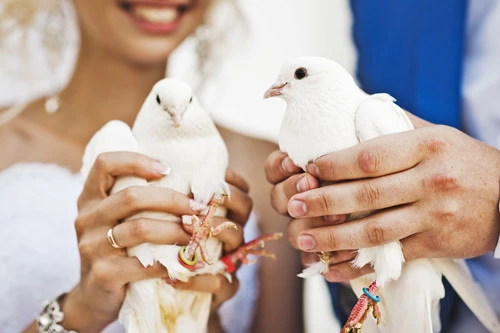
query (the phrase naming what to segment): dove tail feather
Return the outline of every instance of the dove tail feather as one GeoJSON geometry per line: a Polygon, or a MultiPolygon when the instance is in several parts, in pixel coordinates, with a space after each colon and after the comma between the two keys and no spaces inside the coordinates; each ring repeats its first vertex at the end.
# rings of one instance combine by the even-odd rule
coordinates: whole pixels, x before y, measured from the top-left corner
{"type": "Polygon", "coordinates": [[[447,279],[451,285],[464,302],[475,315],[482,324],[491,332],[500,332],[500,322],[495,312],[481,286],[475,281],[464,260],[444,259],[433,259],[436,266],[447,279]]]}
{"type": "Polygon", "coordinates": [[[357,256],[352,262],[353,267],[360,268],[368,264],[372,266],[375,272],[377,284],[381,289],[387,281],[397,280],[401,274],[402,264],[404,261],[401,245],[399,241],[382,245],[358,250],[357,256]]]}
{"type": "Polygon", "coordinates": [[[299,274],[297,276],[301,278],[307,278],[315,276],[325,273],[328,271],[328,265],[320,261],[319,261],[306,268],[299,274]]]}

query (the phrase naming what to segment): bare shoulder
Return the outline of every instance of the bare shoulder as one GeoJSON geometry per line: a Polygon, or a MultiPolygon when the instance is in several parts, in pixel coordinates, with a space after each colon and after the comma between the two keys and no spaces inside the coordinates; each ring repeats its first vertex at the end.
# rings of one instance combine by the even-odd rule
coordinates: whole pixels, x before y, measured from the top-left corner
{"type": "Polygon", "coordinates": [[[4,170],[9,167],[17,163],[23,162],[28,163],[38,163],[57,164],[67,168],[75,172],[80,169],[82,150],[70,143],[63,137],[58,137],[46,129],[36,124],[32,121],[21,116],[12,120],[8,123],[0,127],[0,171],[4,170]]]}
{"type": "Polygon", "coordinates": [[[28,132],[22,130],[17,120],[13,120],[8,123],[0,126],[0,171],[1,171],[16,163],[24,160],[23,155],[27,154],[27,149],[26,142],[29,136],[28,132]]]}

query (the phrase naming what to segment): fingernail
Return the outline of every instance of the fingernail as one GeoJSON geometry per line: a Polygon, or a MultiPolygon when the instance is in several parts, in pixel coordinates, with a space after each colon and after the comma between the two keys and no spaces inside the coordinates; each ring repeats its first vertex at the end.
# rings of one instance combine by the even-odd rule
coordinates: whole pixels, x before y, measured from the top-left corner
{"type": "Polygon", "coordinates": [[[315,245],[315,242],[313,237],[309,235],[302,235],[298,237],[298,244],[301,249],[305,251],[309,251],[314,249],[315,245]]]}
{"type": "Polygon", "coordinates": [[[170,174],[171,170],[171,168],[158,161],[154,161],[156,162],[153,162],[153,170],[157,173],[162,175],[166,175],[170,174]]]}
{"type": "Polygon", "coordinates": [[[288,172],[289,173],[294,173],[296,168],[291,159],[288,156],[283,159],[281,164],[284,171],[288,172]]]}
{"type": "Polygon", "coordinates": [[[319,170],[316,164],[312,163],[306,166],[306,169],[308,173],[315,177],[319,177],[319,170]]]}
{"type": "Polygon", "coordinates": [[[295,217],[299,217],[304,216],[307,212],[307,208],[305,203],[300,201],[294,200],[290,202],[289,207],[289,214],[295,217]]]}
{"type": "Polygon", "coordinates": [[[307,180],[307,176],[305,176],[297,183],[296,188],[297,192],[300,192],[298,193],[304,192],[310,189],[309,186],[309,184],[307,180]]]}

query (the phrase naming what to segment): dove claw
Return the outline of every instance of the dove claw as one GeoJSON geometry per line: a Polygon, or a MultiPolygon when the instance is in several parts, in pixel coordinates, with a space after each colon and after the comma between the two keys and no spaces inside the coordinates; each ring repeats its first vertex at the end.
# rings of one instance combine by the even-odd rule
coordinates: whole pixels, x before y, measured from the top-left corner
{"type": "Polygon", "coordinates": [[[362,327],[365,320],[371,308],[373,317],[377,320],[377,324],[379,324],[381,315],[378,305],[378,302],[380,302],[380,298],[376,294],[379,288],[376,284],[376,281],[372,282],[368,288],[363,288],[364,294],[360,296],[357,303],[353,308],[349,317],[341,332],[342,333],[361,332],[362,327]]]}
{"type": "Polygon", "coordinates": [[[226,267],[226,271],[230,273],[236,269],[236,263],[239,261],[246,265],[252,264],[256,262],[256,259],[249,259],[248,255],[260,256],[269,257],[275,259],[275,255],[271,253],[264,249],[265,243],[267,241],[276,240],[282,237],[284,235],[281,233],[275,233],[273,234],[267,235],[259,237],[241,246],[234,251],[224,256],[221,260],[226,267]]]}
{"type": "MultiPolygon", "coordinates": [[[[223,202],[224,195],[219,195],[214,197],[209,206],[206,215],[201,219],[195,215],[188,217],[183,216],[182,219],[183,223],[187,224],[191,223],[193,227],[193,231],[190,242],[186,247],[181,249],[182,253],[179,251],[179,262],[184,266],[194,260],[198,247],[200,251],[201,258],[207,265],[211,265],[215,262],[210,258],[207,248],[207,241],[212,235],[214,229],[219,232],[231,226],[231,222],[226,222],[214,228],[211,226],[213,217],[218,207],[223,202]]],[[[191,209],[196,203],[193,199],[190,203],[191,209]]]]}

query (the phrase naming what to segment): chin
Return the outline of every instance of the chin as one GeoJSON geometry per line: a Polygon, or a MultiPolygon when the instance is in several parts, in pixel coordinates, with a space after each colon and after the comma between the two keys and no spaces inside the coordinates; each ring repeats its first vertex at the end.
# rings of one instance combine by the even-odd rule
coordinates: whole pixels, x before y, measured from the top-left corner
{"type": "Polygon", "coordinates": [[[203,22],[203,18],[212,0],[74,0],[79,15],[82,27],[82,33],[86,34],[87,39],[94,40],[121,58],[140,65],[153,65],[157,63],[166,61],[171,52],[203,22]]]}

